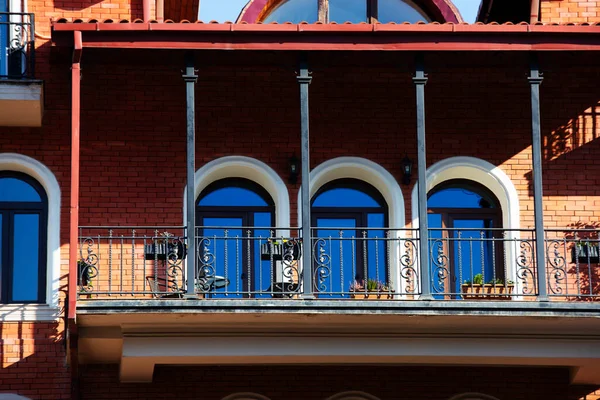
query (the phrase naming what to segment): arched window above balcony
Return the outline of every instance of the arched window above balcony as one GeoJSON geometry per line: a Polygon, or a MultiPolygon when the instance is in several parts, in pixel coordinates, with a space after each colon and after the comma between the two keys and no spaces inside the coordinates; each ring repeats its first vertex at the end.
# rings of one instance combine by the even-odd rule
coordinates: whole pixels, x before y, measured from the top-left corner
{"type": "Polygon", "coordinates": [[[47,196],[42,186],[31,177],[20,172],[2,171],[0,175],[0,278],[1,285],[0,296],[0,303],[44,303],[46,298],[46,259],[48,207],[47,196]]]}
{"type": "Polygon", "coordinates": [[[449,0],[252,0],[243,10],[238,21],[251,23],[258,22],[269,23],[273,22],[282,23],[288,22],[295,23],[305,22],[312,23],[318,22],[327,23],[333,22],[340,23],[348,22],[355,23],[365,22],[370,23],[401,23],[434,22],[461,22],[462,20],[459,13],[449,0]]]}

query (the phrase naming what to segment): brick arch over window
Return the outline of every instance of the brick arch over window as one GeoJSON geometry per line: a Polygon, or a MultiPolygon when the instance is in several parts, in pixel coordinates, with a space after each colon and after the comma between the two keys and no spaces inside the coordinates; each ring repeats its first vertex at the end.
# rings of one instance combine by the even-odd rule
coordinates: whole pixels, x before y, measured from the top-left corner
{"type": "MultiPolygon", "coordinates": [[[[460,179],[460,180],[477,182],[490,191],[498,199],[502,213],[502,227],[507,230],[506,235],[505,251],[508,269],[507,271],[508,279],[515,280],[515,275],[517,270],[516,261],[517,250],[515,245],[520,237],[520,209],[518,193],[509,176],[500,168],[482,159],[473,157],[459,156],[442,160],[430,166],[426,172],[426,189],[428,193],[437,186],[445,182],[460,179]]],[[[412,207],[412,225],[414,229],[419,226],[418,203],[418,181],[413,188],[411,199],[412,207]]]]}
{"type": "Polygon", "coordinates": [[[327,399],[328,400],[379,400],[379,398],[364,392],[358,391],[349,391],[345,392],[339,393],[327,399]]]}
{"type": "MultiPolygon", "coordinates": [[[[261,161],[250,157],[240,156],[226,156],[211,161],[197,170],[195,174],[195,188],[194,199],[197,199],[203,189],[212,183],[225,178],[244,178],[254,182],[259,185],[267,191],[275,203],[275,223],[277,227],[286,228],[290,226],[290,211],[289,194],[286,185],[279,175],[270,167],[261,161]]],[[[187,197],[184,188],[184,221],[187,208],[187,197]]]]}
{"type": "MultiPolygon", "coordinates": [[[[439,22],[449,22],[458,23],[463,22],[459,12],[455,6],[453,5],[451,0],[416,0],[415,2],[420,6],[435,20],[439,22]]],[[[266,8],[271,9],[284,0],[250,0],[241,12],[237,22],[255,23],[260,22],[264,14],[263,10],[266,8]]]]}
{"type": "MultiPolygon", "coordinates": [[[[322,186],[323,187],[328,183],[336,180],[349,178],[362,181],[371,185],[379,192],[386,202],[388,211],[388,226],[391,239],[400,237],[402,233],[401,229],[405,227],[405,205],[401,188],[392,174],[379,164],[361,157],[338,157],[323,162],[311,171],[309,187],[311,200],[322,186]]],[[[395,244],[390,250],[390,284],[394,287],[398,287],[401,291],[404,283],[400,276],[399,258],[400,250],[395,244]]],[[[298,192],[298,221],[302,221],[301,202],[301,188],[298,192]]]]}
{"type": "Polygon", "coordinates": [[[485,394],[477,393],[464,393],[453,397],[448,400],[500,400],[496,398],[485,394]]]}
{"type": "Polygon", "coordinates": [[[243,392],[245,393],[235,393],[227,396],[222,399],[223,400],[271,400],[267,397],[259,394],[247,392],[243,392]]]}

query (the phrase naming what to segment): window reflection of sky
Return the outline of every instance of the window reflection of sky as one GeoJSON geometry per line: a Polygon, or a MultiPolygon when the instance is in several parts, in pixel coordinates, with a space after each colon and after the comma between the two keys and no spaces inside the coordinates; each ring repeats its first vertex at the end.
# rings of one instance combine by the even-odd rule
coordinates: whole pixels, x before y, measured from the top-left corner
{"type": "Polygon", "coordinates": [[[202,197],[198,203],[199,206],[266,206],[268,205],[263,198],[253,191],[245,188],[235,187],[234,186],[217,189],[202,197]]]}
{"type": "Polygon", "coordinates": [[[21,201],[26,202],[40,202],[41,200],[40,196],[34,188],[26,182],[19,179],[9,177],[0,178],[0,202],[17,202],[21,201]]]}
{"type": "Polygon", "coordinates": [[[312,24],[318,20],[318,2],[315,0],[287,0],[278,5],[264,20],[265,23],[274,22],[282,23],[285,22],[299,23],[304,21],[312,24]]]}
{"type": "Polygon", "coordinates": [[[388,23],[392,22],[399,23],[407,22],[414,23],[421,21],[429,22],[430,18],[415,5],[411,2],[407,2],[402,0],[378,0],[378,20],[382,23],[388,23]]]}
{"type": "Polygon", "coordinates": [[[353,188],[337,187],[321,193],[313,200],[313,207],[380,207],[381,205],[372,197],[366,193],[353,188]]]}
{"type": "Polygon", "coordinates": [[[486,202],[481,195],[467,189],[459,188],[447,188],[439,191],[428,197],[428,208],[488,208],[490,207],[481,207],[490,204],[486,202]]]}

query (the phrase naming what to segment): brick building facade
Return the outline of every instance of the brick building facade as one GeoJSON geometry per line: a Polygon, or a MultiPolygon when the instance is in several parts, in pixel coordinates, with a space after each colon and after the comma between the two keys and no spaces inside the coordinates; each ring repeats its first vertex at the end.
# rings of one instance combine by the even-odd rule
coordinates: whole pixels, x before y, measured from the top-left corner
{"type": "Polygon", "coordinates": [[[11,392],[32,399],[408,399],[591,400],[600,385],[598,334],[600,196],[598,44],[600,1],[483,1],[478,24],[466,25],[450,0],[406,1],[429,18],[428,24],[381,24],[370,0],[366,24],[328,24],[324,16],[335,12],[333,2],[315,24],[259,24],[287,2],[249,1],[236,24],[164,22],[170,18],[193,20],[198,8],[191,3],[104,1],[90,3],[29,1],[25,4],[7,4],[7,31],[21,25],[35,33],[35,72],[27,66],[33,49],[21,49],[17,69],[7,55],[0,85],[0,193],[2,277],[0,397],[11,392]],[[469,210],[484,226],[473,225],[459,205],[435,205],[419,197],[419,180],[428,197],[458,189],[481,200],[469,210]],[[325,196],[335,188],[364,194],[378,206],[341,201],[332,206],[325,196]],[[302,245],[302,216],[312,212],[311,246],[302,245]],[[13,194],[14,180],[38,192],[40,201],[13,194]],[[21,215],[40,215],[40,228],[19,227],[21,215]],[[481,282],[500,294],[466,296],[481,282]],[[233,205],[210,198],[234,187],[233,205]],[[312,173],[293,176],[290,165],[300,168],[306,156],[312,173]],[[366,301],[369,279],[382,284],[374,290],[379,301],[366,301]],[[428,218],[429,240],[418,239],[425,215],[441,215],[428,218]],[[535,163],[535,133],[540,127],[540,163],[535,163]],[[192,226],[187,213],[188,197],[196,204],[192,226]],[[535,99],[538,69],[543,74],[538,105],[535,99]],[[35,27],[27,24],[19,12],[35,14],[35,27]],[[185,137],[195,128],[195,147],[185,137]],[[246,194],[259,200],[240,205],[246,194]],[[310,137],[310,155],[301,144],[310,137]],[[186,237],[193,226],[195,246],[186,237]],[[310,103],[298,94],[307,89],[310,103]],[[425,99],[418,96],[425,79],[425,99]],[[415,122],[424,114],[425,127],[415,122]]]}

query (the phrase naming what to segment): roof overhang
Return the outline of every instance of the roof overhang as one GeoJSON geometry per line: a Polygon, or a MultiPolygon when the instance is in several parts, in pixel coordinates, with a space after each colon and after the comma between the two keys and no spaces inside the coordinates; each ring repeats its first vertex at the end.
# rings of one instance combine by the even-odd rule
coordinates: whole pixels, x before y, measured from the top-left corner
{"type": "Polygon", "coordinates": [[[73,32],[82,32],[83,48],[140,49],[227,50],[312,51],[595,51],[600,50],[600,25],[568,25],[488,24],[368,24],[214,24],[192,23],[119,23],[95,22],[53,22],[52,27],[52,42],[54,46],[73,46],[73,32]]]}
{"type": "Polygon", "coordinates": [[[600,384],[600,321],[598,307],[593,303],[477,302],[428,302],[344,301],[252,300],[214,300],[79,301],[77,320],[79,335],[79,360],[83,363],[120,363],[121,380],[130,382],[151,381],[155,365],[333,364],[348,363],[359,364],[452,365],[565,367],[570,369],[572,384],[600,384]]]}

